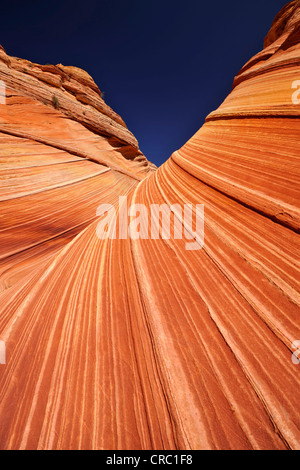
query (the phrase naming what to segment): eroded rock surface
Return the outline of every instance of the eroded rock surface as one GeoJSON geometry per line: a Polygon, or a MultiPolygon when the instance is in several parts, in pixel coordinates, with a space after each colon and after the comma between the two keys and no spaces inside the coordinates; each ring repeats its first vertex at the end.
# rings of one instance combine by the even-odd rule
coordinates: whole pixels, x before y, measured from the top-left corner
{"type": "Polygon", "coordinates": [[[292,101],[293,83],[300,79],[300,1],[293,1],[277,16],[260,53],[250,60],[235,78],[232,92],[217,111],[211,112],[202,128],[156,172],[147,161],[120,117],[105,105],[93,80],[82,70],[61,66],[41,66],[9,57],[1,50],[0,79],[8,83],[8,105],[0,106],[1,212],[1,284],[0,339],[6,342],[7,365],[0,365],[0,448],[7,449],[300,449],[300,365],[292,363],[293,341],[300,340],[299,303],[299,205],[300,105],[292,101]],[[103,200],[117,205],[119,195],[128,195],[128,204],[164,204],[205,204],[205,239],[203,249],[186,251],[184,239],[98,239],[96,208],[103,200]],[[53,93],[60,100],[57,110],[51,104],[53,93]]]}

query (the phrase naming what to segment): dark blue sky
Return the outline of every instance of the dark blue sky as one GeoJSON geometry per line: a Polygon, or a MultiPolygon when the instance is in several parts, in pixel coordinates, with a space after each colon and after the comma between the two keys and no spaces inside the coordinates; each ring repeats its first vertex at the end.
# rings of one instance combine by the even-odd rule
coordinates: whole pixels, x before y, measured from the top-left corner
{"type": "Polygon", "coordinates": [[[150,160],[159,165],[168,158],[173,151],[181,147],[202,125],[207,114],[218,107],[230,91],[234,76],[249,58],[262,49],[264,38],[277,12],[288,2],[284,0],[253,0],[249,1],[233,0],[186,0],[182,1],[170,0],[117,0],[50,1],[7,1],[1,4],[1,19],[0,42],[9,54],[40,63],[61,63],[80,67],[88,71],[105,95],[105,100],[125,121],[138,140],[141,149],[150,160]]]}

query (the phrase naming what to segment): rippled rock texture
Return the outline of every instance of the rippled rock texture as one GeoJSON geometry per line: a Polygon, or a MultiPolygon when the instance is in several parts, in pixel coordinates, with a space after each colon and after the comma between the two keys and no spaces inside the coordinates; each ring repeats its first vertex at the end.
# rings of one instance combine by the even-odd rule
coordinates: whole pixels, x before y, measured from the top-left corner
{"type": "Polygon", "coordinates": [[[140,153],[137,142],[120,118],[103,102],[100,92],[88,73],[73,67],[32,64],[0,52],[0,79],[6,83],[7,105],[0,105],[0,194],[1,198],[0,309],[0,339],[6,344],[6,364],[0,365],[0,448],[5,449],[300,449],[300,367],[297,363],[294,342],[300,339],[299,300],[299,210],[300,100],[295,82],[300,79],[300,1],[292,1],[280,12],[266,38],[263,51],[251,59],[235,77],[233,91],[219,108],[208,116],[203,127],[158,170],[140,153]],[[186,251],[184,239],[117,239],[98,239],[96,207],[103,202],[117,205],[120,195],[127,195],[129,204],[205,204],[205,241],[202,250],[186,251]]]}

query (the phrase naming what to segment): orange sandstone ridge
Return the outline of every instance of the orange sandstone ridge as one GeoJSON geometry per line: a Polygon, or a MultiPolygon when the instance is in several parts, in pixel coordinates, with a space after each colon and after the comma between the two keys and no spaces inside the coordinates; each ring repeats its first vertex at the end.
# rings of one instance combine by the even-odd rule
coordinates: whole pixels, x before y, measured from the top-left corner
{"type": "Polygon", "coordinates": [[[291,1],[277,16],[265,41],[263,51],[250,60],[235,77],[233,89],[220,108],[209,115],[203,127],[157,171],[139,151],[137,142],[120,117],[105,104],[97,87],[87,73],[74,67],[40,65],[8,56],[0,49],[0,79],[7,85],[7,105],[0,105],[1,254],[0,259],[0,338],[6,345],[6,364],[0,364],[0,448],[5,449],[300,449],[300,366],[292,361],[293,343],[300,340],[299,307],[299,202],[300,108],[293,85],[300,77],[300,1],[291,1]],[[98,239],[96,207],[103,202],[117,205],[120,195],[127,195],[129,204],[205,204],[205,241],[202,250],[186,251],[184,239],[98,239]]]}
{"type": "Polygon", "coordinates": [[[0,105],[0,163],[1,167],[0,184],[1,216],[0,279],[0,292],[10,287],[17,281],[41,266],[96,218],[96,209],[102,198],[111,203],[117,200],[118,193],[125,193],[155,168],[140,151],[136,140],[123,121],[102,99],[100,91],[90,76],[84,71],[75,67],[32,64],[28,61],[7,56],[2,47],[0,53],[0,80],[6,84],[6,105],[0,105]]]}

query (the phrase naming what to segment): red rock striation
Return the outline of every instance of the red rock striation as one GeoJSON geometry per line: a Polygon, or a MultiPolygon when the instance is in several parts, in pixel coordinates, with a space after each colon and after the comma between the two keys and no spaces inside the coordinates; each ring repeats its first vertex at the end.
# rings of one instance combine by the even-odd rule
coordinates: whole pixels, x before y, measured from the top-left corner
{"type": "Polygon", "coordinates": [[[220,108],[209,115],[203,127],[157,171],[145,159],[120,117],[105,105],[93,80],[84,72],[73,67],[41,66],[8,56],[1,50],[0,77],[8,86],[8,105],[0,107],[1,211],[1,284],[0,339],[6,343],[7,363],[0,366],[0,448],[7,449],[300,449],[300,366],[292,362],[293,342],[300,339],[299,310],[299,205],[300,105],[293,101],[293,83],[300,78],[300,1],[292,1],[278,14],[266,39],[263,51],[250,60],[235,78],[232,91],[220,108]],[[128,195],[128,204],[205,204],[205,241],[202,250],[187,251],[184,239],[113,239],[98,239],[96,208],[102,201],[117,204],[119,195],[128,195]],[[53,94],[60,101],[57,110],[51,104],[53,94]]]}
{"type": "Polygon", "coordinates": [[[10,287],[17,281],[41,266],[96,218],[96,210],[100,200],[116,201],[119,192],[125,194],[135,184],[152,171],[153,167],[139,150],[137,141],[127,128],[121,118],[106,105],[97,86],[87,73],[75,67],[70,67],[34,64],[24,60],[10,57],[0,48],[0,79],[6,84],[6,105],[0,105],[0,194],[1,207],[0,291],[10,287]]]}

